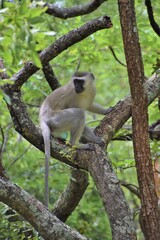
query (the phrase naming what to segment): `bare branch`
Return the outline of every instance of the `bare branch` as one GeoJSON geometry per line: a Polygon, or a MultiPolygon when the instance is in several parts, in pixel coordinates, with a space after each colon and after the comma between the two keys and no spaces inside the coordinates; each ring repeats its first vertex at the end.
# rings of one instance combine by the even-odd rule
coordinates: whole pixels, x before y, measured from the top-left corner
{"type": "MultiPolygon", "coordinates": [[[[86,38],[90,35],[99,30],[110,28],[112,27],[112,24],[110,18],[106,16],[92,20],[80,27],[71,31],[68,33],[64,35],[52,44],[46,49],[42,51],[39,55],[42,63],[44,65],[60,54],[62,52],[71,46],[80,41],[86,38]]],[[[24,67],[17,73],[12,77],[12,80],[14,80],[14,85],[12,85],[12,88],[19,89],[29,77],[39,70],[40,69],[33,64],[34,63],[28,62],[30,63],[26,63],[24,67]]]]}
{"type": "Polygon", "coordinates": [[[43,69],[42,70],[48,83],[52,90],[54,90],[59,87],[60,87],[60,85],[57,78],[56,77],[52,69],[52,68],[49,63],[46,63],[43,67],[43,69]]]}
{"type": "Polygon", "coordinates": [[[112,46],[109,46],[110,51],[111,51],[113,56],[118,63],[125,67],[127,66],[118,59],[112,46]]]}
{"type": "Polygon", "coordinates": [[[150,126],[149,129],[149,135],[151,139],[153,139],[160,140],[160,120],[157,121],[150,126]]]}
{"type": "Polygon", "coordinates": [[[136,240],[136,234],[132,217],[127,203],[125,200],[123,192],[121,189],[119,181],[106,154],[106,152],[102,150],[99,146],[95,146],[95,150],[93,154],[90,150],[90,152],[85,153],[85,151],[79,153],[77,157],[77,162],[81,164],[82,160],[87,164],[89,173],[90,173],[93,179],[103,203],[105,209],[107,213],[109,218],[112,231],[112,240],[123,239],[129,239],[136,240]]]}
{"type": "Polygon", "coordinates": [[[153,9],[152,8],[151,1],[149,0],[145,0],[145,4],[147,8],[148,15],[150,23],[150,24],[155,32],[156,32],[157,35],[160,36],[160,27],[156,22],[154,18],[153,9]]]}
{"type": "Polygon", "coordinates": [[[139,198],[140,198],[140,194],[139,189],[138,187],[132,184],[127,183],[124,181],[120,181],[121,185],[125,187],[131,192],[134,194],[139,198]]]}
{"type": "MultiPolygon", "coordinates": [[[[104,118],[101,122],[101,123],[96,129],[96,134],[97,134],[102,137],[106,143],[107,144],[111,141],[114,135],[124,124],[131,116],[131,100],[130,96],[128,96],[118,102],[112,109],[104,118]]],[[[145,85],[148,96],[148,104],[151,104],[152,101],[160,95],[160,74],[158,73],[154,73],[145,83],[145,85]]]]}
{"type": "Polygon", "coordinates": [[[19,156],[18,156],[14,159],[8,167],[7,170],[9,170],[17,161],[23,157],[24,154],[25,156],[25,154],[31,147],[31,145],[30,145],[25,149],[24,150],[19,156]]]}
{"type": "Polygon", "coordinates": [[[73,17],[85,15],[90,13],[94,11],[104,2],[106,2],[106,0],[92,0],[92,1],[83,5],[75,6],[68,8],[59,7],[57,4],[51,4],[47,3],[43,6],[47,6],[48,8],[45,12],[53,16],[64,19],[71,18],[73,17]]]}
{"type": "Polygon", "coordinates": [[[88,182],[88,175],[86,172],[78,170],[72,169],[71,174],[70,183],[61,195],[55,205],[53,210],[52,211],[61,221],[65,222],[66,220],[71,214],[77,206],[83,195],[89,183],[88,182]]]}
{"type": "MultiPolygon", "coordinates": [[[[149,127],[149,131],[148,129],[150,139],[152,140],[154,139],[158,141],[160,140],[160,120],[157,120],[157,121],[150,126],[149,127]]],[[[133,139],[132,133],[131,133],[132,131],[132,127],[131,127],[128,132],[129,133],[123,134],[124,133],[120,134],[112,139],[113,141],[115,140],[128,141],[132,141],[133,139]]]]}

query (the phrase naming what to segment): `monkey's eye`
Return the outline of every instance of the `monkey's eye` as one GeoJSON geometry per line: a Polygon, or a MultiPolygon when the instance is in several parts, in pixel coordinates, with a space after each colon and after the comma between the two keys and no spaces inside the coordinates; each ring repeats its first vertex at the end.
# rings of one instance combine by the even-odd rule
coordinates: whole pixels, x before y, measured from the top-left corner
{"type": "Polygon", "coordinates": [[[83,86],[84,82],[84,80],[80,79],[76,78],[78,79],[74,79],[74,85],[76,86],[80,85],[78,86],[83,86]]]}

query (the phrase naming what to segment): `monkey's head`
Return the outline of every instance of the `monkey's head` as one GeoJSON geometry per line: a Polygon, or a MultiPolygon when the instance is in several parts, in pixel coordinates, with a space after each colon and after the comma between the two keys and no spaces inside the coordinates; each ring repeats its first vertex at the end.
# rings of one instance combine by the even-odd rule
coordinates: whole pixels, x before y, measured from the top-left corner
{"type": "Polygon", "coordinates": [[[73,75],[72,79],[75,89],[76,93],[79,94],[81,93],[89,87],[94,83],[94,80],[95,78],[93,74],[89,72],[77,72],[73,75]]]}

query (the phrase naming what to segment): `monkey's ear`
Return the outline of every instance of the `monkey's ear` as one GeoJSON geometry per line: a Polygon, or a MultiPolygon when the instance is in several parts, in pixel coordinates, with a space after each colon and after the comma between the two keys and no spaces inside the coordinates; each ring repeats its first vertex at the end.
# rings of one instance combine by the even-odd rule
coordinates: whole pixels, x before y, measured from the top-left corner
{"type": "Polygon", "coordinates": [[[95,80],[95,76],[91,73],[90,72],[90,77],[94,80],[95,80]]]}

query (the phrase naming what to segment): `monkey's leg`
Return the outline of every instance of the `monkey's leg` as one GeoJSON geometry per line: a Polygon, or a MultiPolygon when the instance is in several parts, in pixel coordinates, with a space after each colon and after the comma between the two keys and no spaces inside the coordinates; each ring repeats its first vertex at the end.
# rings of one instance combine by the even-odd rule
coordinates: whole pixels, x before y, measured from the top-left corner
{"type": "Polygon", "coordinates": [[[59,132],[60,133],[67,131],[70,131],[70,143],[73,147],[74,145],[78,148],[88,149],[92,148],[88,145],[90,144],[79,144],[79,140],[82,135],[85,125],[85,114],[83,110],[79,108],[68,108],[70,109],[65,109],[55,113],[53,117],[52,117],[47,120],[47,124],[50,128],[52,130],[52,134],[56,136],[59,132]]]}
{"type": "Polygon", "coordinates": [[[95,135],[91,129],[87,126],[85,126],[84,130],[82,135],[88,140],[94,143],[96,143],[103,146],[104,144],[104,143],[99,137],[95,135]]]}
{"type": "Polygon", "coordinates": [[[89,149],[90,151],[91,147],[89,144],[85,144],[79,143],[79,141],[81,137],[85,127],[85,114],[83,110],[78,108],[76,109],[75,110],[76,115],[75,117],[70,130],[70,136],[71,134],[70,142],[72,146],[76,145],[76,148],[83,149],[89,149]]]}

